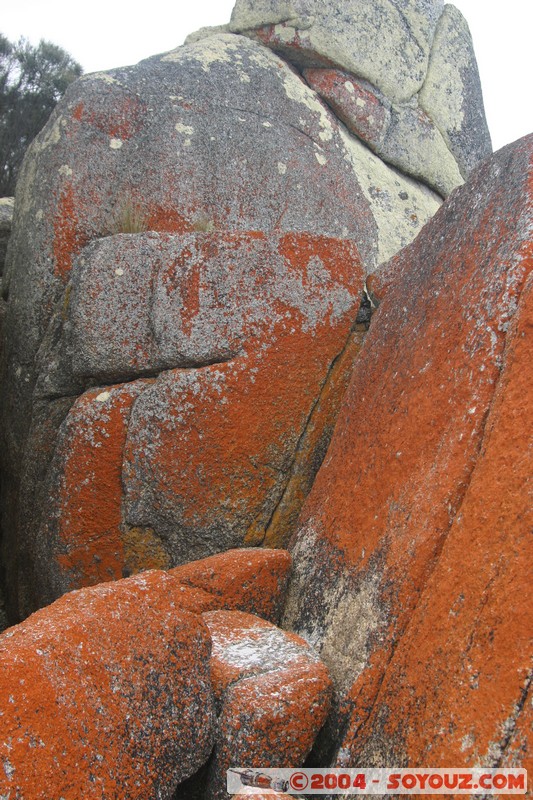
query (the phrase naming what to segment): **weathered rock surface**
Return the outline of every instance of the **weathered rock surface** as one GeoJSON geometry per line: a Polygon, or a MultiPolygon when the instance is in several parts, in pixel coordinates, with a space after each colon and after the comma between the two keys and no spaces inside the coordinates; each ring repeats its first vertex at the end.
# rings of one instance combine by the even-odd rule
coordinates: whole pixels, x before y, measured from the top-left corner
{"type": "Polygon", "coordinates": [[[11,231],[14,209],[14,198],[5,197],[0,199],[0,276],[2,275],[3,271],[8,243],[11,231]]]}
{"type": "Polygon", "coordinates": [[[458,9],[447,3],[438,24],[431,53],[427,76],[419,96],[419,103],[439,129],[459,165],[462,175],[466,178],[481,159],[492,152],[491,140],[484,112],[480,82],[471,35],[466,21],[458,9]]]}
{"type": "MultiPolygon", "coordinates": [[[[532,268],[532,136],[504,149],[478,169],[468,185],[456,191],[414,243],[390,263],[373,285],[382,301],[355,368],[328,454],[306,503],[292,549],[294,573],[284,624],[317,647],[337,683],[339,706],[331,721],[328,745],[337,750],[338,764],[351,762],[351,748],[375,704],[380,684],[434,569],[437,582],[444,549],[454,547],[450,531],[465,525],[463,543],[475,534],[491,556],[499,545],[490,540],[499,535],[487,516],[487,527],[466,520],[477,463],[481,474],[490,443],[486,419],[493,406],[496,386],[501,392],[506,378],[500,376],[507,336],[527,274],[532,268]]],[[[477,482],[476,514],[484,509],[516,520],[516,536],[526,536],[520,491],[508,495],[509,511],[496,511],[507,478],[500,474],[501,487],[477,482]]],[[[465,543],[462,562],[449,574],[455,592],[461,576],[466,589],[476,582],[480,591],[491,577],[484,560],[471,560],[465,543]]],[[[517,702],[524,671],[514,672],[515,656],[498,649],[500,669],[509,673],[505,702],[517,702]]],[[[450,680],[444,649],[442,658],[413,666],[419,675],[427,668],[428,679],[442,668],[442,699],[450,680]]],[[[511,708],[501,706],[496,692],[486,716],[494,731],[497,718],[503,726],[511,708]]],[[[510,539],[501,556],[513,573],[520,569],[521,558],[510,539]]],[[[464,608],[464,631],[469,631],[474,605],[464,608]]],[[[458,694],[450,694],[443,708],[458,708],[458,694]]],[[[487,755],[486,738],[479,736],[479,759],[487,755]]],[[[483,597],[499,600],[499,583],[483,597]]],[[[426,632],[437,617],[429,615],[425,620],[426,632]]],[[[464,639],[462,627],[458,630],[457,648],[464,639]]],[[[440,597],[448,611],[450,594],[440,597]]],[[[492,668],[479,681],[488,683],[492,668]]],[[[399,685],[391,680],[391,693],[399,685]]]]}
{"type": "MultiPolygon", "coordinates": [[[[31,586],[34,604],[42,604],[77,586],[120,577],[143,567],[165,568],[247,543],[258,545],[285,489],[298,444],[333,362],[344,346],[357,312],[364,274],[353,242],[295,233],[272,238],[256,231],[249,234],[195,233],[181,236],[149,233],[104,238],[84,250],[75,266],[78,271],[60,301],[63,335],[50,337],[50,349],[43,345],[39,357],[45,367],[35,390],[45,396],[65,395],[69,386],[113,380],[128,381],[88,390],[75,400],[61,423],[39,417],[28,438],[34,474],[26,473],[24,547],[34,565],[31,586]],[[39,448],[34,445],[46,430],[52,459],[35,468],[39,448]],[[38,487],[50,501],[43,505],[38,487]]],[[[304,498],[295,495],[296,515],[304,498]]]]}
{"type": "Polygon", "coordinates": [[[341,3],[336,0],[261,0],[237,0],[232,13],[230,27],[232,31],[255,36],[264,43],[304,66],[337,66],[362,77],[380,89],[392,99],[402,102],[411,98],[422,86],[426,72],[435,28],[443,6],[442,0],[348,0],[341,3]]]}
{"type": "Polygon", "coordinates": [[[327,103],[335,112],[337,117],[343,121],[351,132],[358,136],[387,163],[397,167],[403,172],[426,182],[443,196],[449,195],[463,180],[459,167],[439,129],[427,114],[417,105],[394,105],[378,90],[345,72],[331,69],[305,69],[304,75],[308,83],[327,103]]]}
{"type": "Polygon", "coordinates": [[[202,615],[212,636],[211,674],[218,711],[218,721],[215,747],[208,769],[204,798],[226,798],[226,772],[231,767],[289,767],[303,763],[329,711],[332,686],[327,670],[304,640],[251,615],[238,612],[216,611],[202,615]]]}
{"type": "Polygon", "coordinates": [[[438,0],[405,2],[394,0],[339,2],[294,2],[237,0],[229,28],[260,41],[302,68],[307,79],[347,126],[385,160],[408,174],[425,181],[444,196],[449,194],[492,149],[483,107],[481,87],[471,38],[467,23],[457,9],[438,0]]]}
{"type": "Polygon", "coordinates": [[[274,623],[279,622],[291,569],[292,559],[286,550],[260,548],[246,548],[217,554],[210,557],[174,568],[169,574],[181,583],[211,593],[217,600],[218,608],[246,612],[256,615],[274,623]]]}
{"type": "Polygon", "coordinates": [[[77,800],[84,798],[171,798],[178,782],[195,772],[208,756],[212,745],[214,712],[209,670],[210,640],[208,629],[199,617],[181,609],[179,583],[163,573],[153,571],[118,583],[106,584],[72,593],[3,634],[0,640],[0,708],[2,716],[0,794],[14,797],[77,800]]]}
{"type": "Polygon", "coordinates": [[[394,655],[368,721],[358,730],[349,730],[344,745],[358,763],[388,762],[398,764],[431,763],[440,768],[450,764],[532,767],[527,731],[532,729],[530,652],[533,593],[531,579],[533,514],[531,500],[532,444],[529,423],[533,416],[533,370],[531,356],[533,341],[533,280],[530,276],[507,334],[501,374],[487,418],[482,446],[459,512],[455,518],[435,568],[419,600],[408,627],[394,655]],[[454,733],[443,737],[442,730],[454,733]]]}
{"type": "MultiPolygon", "coordinates": [[[[132,67],[87,77],[73,85],[28,154],[19,183],[12,255],[3,284],[7,296],[5,379],[2,384],[4,425],[4,557],[10,577],[9,594],[13,620],[78,585],[128,574],[144,567],[168,567],[236,545],[261,543],[281,494],[286,500],[283,527],[297,515],[322,453],[337,399],[329,400],[323,423],[315,419],[309,471],[297,466],[298,491],[285,492],[295,451],[333,360],[342,352],[359,302],[363,270],[356,246],[367,271],[411,240],[440,204],[436,194],[392,170],[344,129],[296,73],[268,49],[241,36],[219,34],[132,67]],[[87,484],[74,485],[87,458],[87,484]],[[71,538],[67,521],[76,517],[71,538]]],[[[272,531],[276,543],[287,534],[272,531]]]]}

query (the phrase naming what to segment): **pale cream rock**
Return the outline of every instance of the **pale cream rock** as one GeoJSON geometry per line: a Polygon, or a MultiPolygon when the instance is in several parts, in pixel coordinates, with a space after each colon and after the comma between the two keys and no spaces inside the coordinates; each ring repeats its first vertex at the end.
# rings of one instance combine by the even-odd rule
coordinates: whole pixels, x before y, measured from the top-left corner
{"type": "MultiPolygon", "coordinates": [[[[231,17],[230,30],[255,37],[254,31],[267,25],[274,25],[274,35],[289,48],[294,59],[299,55],[290,43],[297,35],[303,50],[316,54],[318,66],[321,62],[336,65],[368,80],[383,91],[393,101],[402,102],[415,95],[423,85],[427,69],[430,51],[436,25],[443,8],[443,0],[347,0],[341,3],[337,0],[261,0],[237,0],[231,17]]],[[[309,65],[310,57],[304,54],[301,60],[309,65]]]]}

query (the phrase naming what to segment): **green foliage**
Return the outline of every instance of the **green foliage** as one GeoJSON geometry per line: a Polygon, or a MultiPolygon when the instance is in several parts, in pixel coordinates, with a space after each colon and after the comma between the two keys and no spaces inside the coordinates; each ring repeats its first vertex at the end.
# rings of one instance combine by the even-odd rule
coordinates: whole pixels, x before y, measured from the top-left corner
{"type": "Polygon", "coordinates": [[[62,48],[43,40],[35,47],[22,37],[16,44],[11,42],[0,33],[0,197],[14,194],[16,180],[26,149],[45,124],[58,101],[62,96],[70,83],[82,74],[82,67],[62,48]]]}

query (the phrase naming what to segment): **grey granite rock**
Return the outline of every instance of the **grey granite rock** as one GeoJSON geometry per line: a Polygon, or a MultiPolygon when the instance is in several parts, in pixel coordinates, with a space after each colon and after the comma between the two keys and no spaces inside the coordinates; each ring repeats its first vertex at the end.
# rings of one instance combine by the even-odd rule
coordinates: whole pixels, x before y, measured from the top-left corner
{"type": "Polygon", "coordinates": [[[427,77],[419,97],[420,104],[437,126],[458,164],[462,174],[465,179],[477,164],[492,152],[491,140],[485,116],[481,85],[471,35],[466,21],[459,10],[452,5],[446,5],[438,24],[432,49],[427,77]]]}

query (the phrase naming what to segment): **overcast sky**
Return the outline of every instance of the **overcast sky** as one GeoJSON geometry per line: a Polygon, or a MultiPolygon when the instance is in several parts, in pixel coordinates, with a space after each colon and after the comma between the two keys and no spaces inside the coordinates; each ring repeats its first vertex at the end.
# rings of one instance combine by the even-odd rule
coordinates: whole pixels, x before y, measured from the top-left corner
{"type": "MultiPolygon", "coordinates": [[[[151,0],[146,4],[136,4],[130,0],[93,0],[76,4],[69,0],[6,0],[0,19],[0,31],[13,40],[23,34],[35,44],[43,37],[63,47],[90,72],[136,63],[143,58],[172,49],[181,44],[187,34],[203,26],[222,24],[229,21],[234,0],[173,0],[151,0]]],[[[533,78],[533,61],[531,41],[533,6],[532,0],[507,0],[503,4],[494,0],[456,0],[455,5],[462,11],[469,23],[473,35],[483,88],[487,117],[495,149],[533,131],[533,104],[531,100],[531,82],[533,78]]]]}

